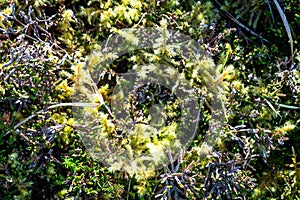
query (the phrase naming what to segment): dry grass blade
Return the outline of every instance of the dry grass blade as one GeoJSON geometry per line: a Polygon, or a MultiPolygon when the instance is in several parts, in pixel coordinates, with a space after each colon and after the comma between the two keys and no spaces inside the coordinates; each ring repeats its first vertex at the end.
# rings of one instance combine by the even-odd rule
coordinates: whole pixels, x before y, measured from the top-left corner
{"type": "Polygon", "coordinates": [[[289,24],[284,13],[279,4],[277,0],[274,0],[274,2],[276,6],[282,20],[285,27],[285,29],[289,38],[290,45],[291,49],[291,59],[292,61],[294,56],[293,45],[293,41],[291,32],[289,24]]]}
{"type": "MultiPolygon", "coordinates": [[[[78,102],[74,102],[72,103],[61,103],[47,107],[48,108],[39,111],[34,114],[31,115],[20,122],[13,127],[13,130],[15,130],[22,125],[34,117],[43,112],[46,110],[52,109],[57,107],[68,106],[85,107],[93,107],[101,105],[102,104],[96,103],[86,103],[78,102]]],[[[12,130],[11,130],[7,132],[6,133],[4,136],[8,135],[12,130]]]]}

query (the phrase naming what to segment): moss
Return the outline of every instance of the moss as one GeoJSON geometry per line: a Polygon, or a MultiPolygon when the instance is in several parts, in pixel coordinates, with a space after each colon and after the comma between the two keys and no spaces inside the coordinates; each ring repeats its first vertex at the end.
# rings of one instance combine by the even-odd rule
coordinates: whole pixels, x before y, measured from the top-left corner
{"type": "MultiPolygon", "coordinates": [[[[0,199],[89,199],[151,199],[158,198],[221,199],[238,198],[261,199],[299,199],[299,108],[300,77],[299,72],[299,3],[294,0],[279,3],[291,28],[294,44],[294,60],[289,59],[291,53],[285,26],[275,4],[263,1],[196,1],[105,1],[61,1],[40,0],[32,1],[0,1],[0,189],[0,199]],[[180,99],[170,95],[179,86],[175,84],[172,88],[164,88],[159,85],[145,84],[135,91],[141,95],[132,95],[124,105],[129,113],[127,119],[119,120],[111,108],[118,99],[113,96],[114,88],[124,73],[146,64],[156,63],[171,65],[191,84],[200,107],[199,127],[190,146],[183,151],[176,152],[181,145],[180,140],[184,135],[179,129],[183,118],[187,113],[182,112],[180,99]],[[165,45],[154,51],[147,49],[129,52],[111,64],[103,66],[99,65],[117,57],[109,53],[98,54],[104,49],[98,44],[111,38],[110,34],[120,34],[130,45],[137,42],[137,36],[122,30],[122,28],[160,27],[182,32],[197,41],[211,58],[203,59],[198,63],[181,55],[171,46],[165,45]],[[211,102],[214,97],[220,99],[222,112],[225,116],[222,130],[217,134],[209,129],[214,115],[211,102]],[[78,112],[84,119],[77,121],[70,107],[73,95],[82,94],[79,100],[95,103],[78,112]],[[220,135],[212,147],[205,139],[207,134],[220,135]],[[97,159],[103,150],[110,155],[107,160],[97,159]],[[83,134],[91,136],[90,140],[83,140],[83,134]],[[94,144],[98,144],[94,152],[89,148],[94,144]],[[99,75],[95,73],[102,67],[104,72],[99,75]],[[152,92],[158,94],[150,101],[152,92]],[[159,115],[152,115],[163,110],[159,115]],[[89,119],[96,119],[89,124],[89,119]],[[159,104],[157,108],[151,106],[159,104]],[[125,159],[121,156],[125,152],[125,159]]],[[[155,45],[162,44],[169,37],[165,29],[163,37],[155,41],[155,45]]],[[[149,77],[151,66],[140,71],[141,78],[149,77]]],[[[164,70],[157,70],[156,75],[164,74],[164,70]]],[[[115,45],[108,43],[107,47],[115,45]]]]}

